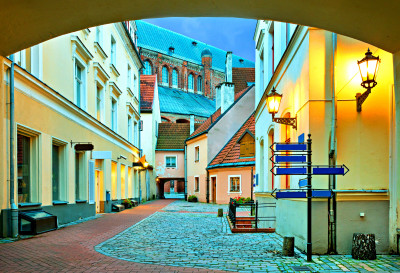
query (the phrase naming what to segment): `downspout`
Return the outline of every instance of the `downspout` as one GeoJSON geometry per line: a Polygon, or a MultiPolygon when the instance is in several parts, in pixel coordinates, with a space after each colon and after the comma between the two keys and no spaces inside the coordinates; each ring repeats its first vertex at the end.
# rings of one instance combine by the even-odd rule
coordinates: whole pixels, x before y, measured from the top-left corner
{"type": "Polygon", "coordinates": [[[14,114],[14,82],[14,53],[10,57],[11,61],[10,72],[10,160],[10,199],[11,213],[10,222],[11,236],[14,238],[18,236],[18,208],[15,203],[15,181],[14,158],[15,143],[14,134],[14,125],[15,121],[14,114]]]}
{"type": "Polygon", "coordinates": [[[187,145],[185,141],[184,159],[184,181],[185,179],[184,184],[185,182],[184,187],[185,185],[184,194],[186,202],[187,200],[187,145]]]}
{"type": "Polygon", "coordinates": [[[206,200],[208,204],[210,202],[209,198],[210,200],[209,196],[210,198],[209,194],[210,196],[210,189],[209,185],[210,187],[209,182],[210,178],[209,175],[209,171],[207,168],[206,172],[207,172],[206,184],[207,182],[206,200]]]}
{"type": "MultiPolygon", "coordinates": [[[[335,59],[337,52],[337,34],[332,32],[332,53],[331,76],[331,84],[332,104],[331,135],[330,142],[329,161],[329,165],[332,166],[336,165],[337,149],[336,150],[337,143],[336,134],[337,112],[337,101],[335,93],[335,59]]],[[[332,196],[328,201],[328,210],[329,215],[328,222],[328,254],[336,254],[336,227],[337,215],[336,188],[336,179],[335,175],[329,175],[329,189],[333,191],[332,196]]]]}
{"type": "MultiPolygon", "coordinates": [[[[142,66],[139,70],[138,77],[138,100],[139,104],[138,108],[139,116],[139,126],[141,126],[141,99],[140,80],[141,72],[143,67],[143,63],[142,66]]],[[[143,128],[139,128],[139,134],[138,138],[139,154],[139,158],[143,157],[142,156],[141,141],[141,132],[143,128]]],[[[141,189],[141,172],[140,170],[138,171],[139,177],[138,176],[139,184],[139,197],[138,201],[140,205],[141,202],[141,198],[142,196],[141,189]]],[[[140,57],[140,52],[139,55],[140,57]]]]}

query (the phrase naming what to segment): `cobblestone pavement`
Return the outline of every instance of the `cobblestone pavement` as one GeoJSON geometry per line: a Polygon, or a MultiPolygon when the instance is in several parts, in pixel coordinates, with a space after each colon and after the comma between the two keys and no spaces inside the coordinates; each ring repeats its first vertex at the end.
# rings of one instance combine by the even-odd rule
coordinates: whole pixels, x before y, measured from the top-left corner
{"type": "Polygon", "coordinates": [[[209,270],[196,268],[174,267],[152,264],[148,264],[132,262],[105,256],[94,250],[95,246],[109,239],[156,212],[175,200],[156,200],[119,213],[105,214],[93,220],[87,221],[74,225],[67,225],[63,228],[25,239],[14,242],[11,240],[3,240],[4,243],[0,244],[0,272],[102,272],[208,272],[209,270]]]}
{"type": "Polygon", "coordinates": [[[361,261],[353,260],[350,255],[320,256],[313,256],[314,263],[307,263],[305,255],[297,251],[295,257],[283,257],[279,254],[282,247],[282,238],[276,234],[231,234],[225,218],[218,218],[215,214],[220,207],[226,210],[227,205],[218,205],[195,203],[189,203],[182,201],[177,201],[168,205],[158,212],[110,239],[96,246],[96,250],[105,255],[124,260],[147,264],[153,264],[169,266],[177,266],[215,270],[224,270],[244,272],[262,272],[271,271],[292,272],[296,271],[294,266],[307,266],[302,269],[317,272],[358,272],[377,271],[381,272],[396,271],[400,272],[400,256],[379,255],[376,261],[361,261]]]}

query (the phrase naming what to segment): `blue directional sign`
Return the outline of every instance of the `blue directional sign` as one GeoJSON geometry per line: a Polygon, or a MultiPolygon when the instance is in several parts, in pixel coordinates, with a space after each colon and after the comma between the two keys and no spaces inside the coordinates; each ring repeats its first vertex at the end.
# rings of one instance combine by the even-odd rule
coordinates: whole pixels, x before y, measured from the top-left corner
{"type": "Polygon", "coordinates": [[[275,151],[303,151],[307,150],[307,145],[305,144],[289,143],[285,144],[281,143],[283,144],[276,144],[275,149],[275,151]]]}
{"type": "Polygon", "coordinates": [[[313,190],[312,193],[312,197],[315,198],[330,198],[332,196],[332,192],[329,190],[313,190]]]}
{"type": "Polygon", "coordinates": [[[276,170],[276,175],[293,175],[306,174],[307,172],[307,168],[305,167],[293,167],[287,168],[281,167],[277,167],[276,170]]]}
{"type": "Polygon", "coordinates": [[[306,192],[304,191],[288,191],[284,192],[284,191],[282,192],[276,192],[276,197],[277,199],[286,198],[306,198],[307,196],[306,192]]]}
{"type": "Polygon", "coordinates": [[[343,165],[339,166],[325,167],[313,166],[312,173],[314,175],[344,175],[347,173],[348,169],[345,165],[343,165]]]}
{"type": "Polygon", "coordinates": [[[275,163],[281,163],[288,162],[295,163],[306,162],[306,156],[304,155],[286,155],[288,156],[282,155],[279,155],[275,156],[275,163]]]}

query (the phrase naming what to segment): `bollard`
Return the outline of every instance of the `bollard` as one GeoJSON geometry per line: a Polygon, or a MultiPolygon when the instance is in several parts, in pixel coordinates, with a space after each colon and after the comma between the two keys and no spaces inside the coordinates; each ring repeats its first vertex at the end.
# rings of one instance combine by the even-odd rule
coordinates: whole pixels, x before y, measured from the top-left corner
{"type": "Polygon", "coordinates": [[[282,252],[283,256],[294,256],[294,237],[284,237],[283,244],[283,250],[282,252]]]}
{"type": "Polygon", "coordinates": [[[218,217],[223,217],[223,209],[221,208],[219,209],[218,210],[218,217]]]}

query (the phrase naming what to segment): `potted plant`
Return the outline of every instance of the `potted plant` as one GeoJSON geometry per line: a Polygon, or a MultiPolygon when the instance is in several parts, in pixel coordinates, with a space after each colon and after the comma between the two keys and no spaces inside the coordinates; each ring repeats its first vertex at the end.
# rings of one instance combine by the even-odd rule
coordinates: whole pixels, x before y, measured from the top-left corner
{"type": "Polygon", "coordinates": [[[125,209],[133,207],[132,206],[132,201],[128,199],[124,199],[122,203],[125,207],[125,209]]]}
{"type": "Polygon", "coordinates": [[[188,197],[188,202],[197,202],[198,200],[197,196],[195,195],[191,195],[189,196],[188,197]]]}

